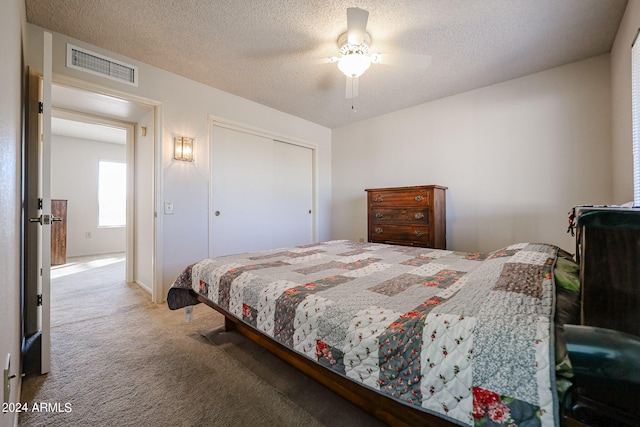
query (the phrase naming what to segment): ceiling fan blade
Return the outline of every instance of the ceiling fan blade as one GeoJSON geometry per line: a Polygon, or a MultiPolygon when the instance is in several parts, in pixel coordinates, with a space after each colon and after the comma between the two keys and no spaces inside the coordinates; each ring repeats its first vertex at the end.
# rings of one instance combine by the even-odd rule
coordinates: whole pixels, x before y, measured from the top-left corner
{"type": "Polygon", "coordinates": [[[322,58],[315,58],[298,61],[288,62],[281,65],[281,69],[286,71],[305,67],[323,64],[336,62],[340,58],[334,57],[326,57],[322,58]]]}
{"type": "Polygon", "coordinates": [[[346,80],[346,87],[345,98],[350,99],[354,98],[358,96],[359,81],[359,77],[347,77],[346,80]]]}
{"type": "Polygon", "coordinates": [[[429,67],[432,59],[430,55],[404,54],[372,54],[371,59],[372,63],[376,63],[419,69],[425,69],[429,67]]]}
{"type": "Polygon", "coordinates": [[[348,44],[359,45],[363,43],[365,36],[369,12],[366,10],[359,8],[347,8],[347,26],[348,44]]]}

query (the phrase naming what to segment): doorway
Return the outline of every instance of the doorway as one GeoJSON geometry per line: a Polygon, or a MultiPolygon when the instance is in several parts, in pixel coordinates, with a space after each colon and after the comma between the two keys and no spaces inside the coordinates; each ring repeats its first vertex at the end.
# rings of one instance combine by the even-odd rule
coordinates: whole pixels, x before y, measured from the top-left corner
{"type": "Polygon", "coordinates": [[[127,187],[126,178],[135,171],[127,169],[127,163],[136,164],[127,160],[127,146],[134,128],[132,124],[110,120],[54,110],[51,121],[51,193],[52,213],[61,220],[51,225],[51,268],[57,270],[67,263],[67,258],[120,254],[127,255],[127,228],[134,225],[127,222],[127,210],[134,208],[127,205],[127,187]]]}
{"type": "MultiPolygon", "coordinates": [[[[127,144],[128,151],[135,151],[141,167],[136,167],[135,171],[141,170],[147,173],[145,177],[128,181],[146,185],[143,200],[150,202],[135,209],[127,209],[127,223],[134,225],[130,229],[140,224],[150,238],[142,245],[135,244],[136,235],[127,238],[127,251],[133,259],[127,271],[128,276],[137,283],[144,272],[148,272],[148,288],[152,302],[161,302],[161,279],[156,283],[156,250],[155,187],[159,147],[155,137],[162,125],[157,120],[160,103],[117,92],[112,92],[96,85],[60,76],[56,82],[52,82],[52,34],[44,32],[43,70],[41,74],[30,68],[26,77],[25,114],[22,179],[23,194],[22,231],[21,247],[24,264],[22,285],[21,326],[23,373],[27,375],[48,373],[50,366],[50,236],[50,225],[58,220],[51,215],[50,181],[51,117],[53,109],[72,114],[78,114],[131,123],[133,131],[128,133],[133,138],[137,129],[149,129],[136,143],[127,144]],[[137,256],[143,251],[143,256],[137,256]]],[[[139,188],[131,185],[126,194],[135,200],[134,193],[140,193],[139,188]]],[[[126,157],[133,161],[133,155],[126,157]]]]}
{"type": "Polygon", "coordinates": [[[70,256],[122,253],[126,254],[125,281],[136,283],[148,291],[155,302],[157,297],[154,293],[154,239],[155,229],[154,218],[155,106],[95,91],[95,88],[84,88],[54,82],[52,86],[52,199],[73,197],[73,201],[68,201],[68,247],[70,256]],[[115,201],[102,201],[98,191],[109,193],[114,176],[109,177],[109,170],[113,173],[126,169],[126,189],[120,195],[126,194],[124,212],[107,212],[103,207],[112,208],[115,201]],[[56,173],[55,162],[62,168],[56,173]],[[99,178],[104,168],[105,177],[99,178]],[[125,218],[117,217],[124,214],[125,218]]]}

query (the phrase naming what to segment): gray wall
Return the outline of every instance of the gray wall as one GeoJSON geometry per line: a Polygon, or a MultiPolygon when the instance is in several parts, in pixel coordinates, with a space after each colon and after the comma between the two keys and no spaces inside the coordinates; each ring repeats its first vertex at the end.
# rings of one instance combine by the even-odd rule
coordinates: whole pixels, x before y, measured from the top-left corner
{"type": "Polygon", "coordinates": [[[566,232],[568,211],[577,204],[595,204],[622,203],[629,200],[615,200],[612,193],[610,85],[609,58],[608,54],[472,91],[357,123],[334,130],[332,154],[333,186],[332,237],[354,239],[366,237],[366,209],[365,188],[435,184],[447,186],[447,248],[463,251],[491,251],[515,243],[527,241],[552,243],[573,252],[574,241],[566,232]]]}
{"type": "Polygon", "coordinates": [[[633,199],[633,162],[631,153],[632,147],[631,59],[631,46],[640,26],[640,0],[630,0],[628,4],[611,51],[611,65],[612,109],[611,113],[612,119],[612,157],[613,191],[616,203],[633,199]]]}

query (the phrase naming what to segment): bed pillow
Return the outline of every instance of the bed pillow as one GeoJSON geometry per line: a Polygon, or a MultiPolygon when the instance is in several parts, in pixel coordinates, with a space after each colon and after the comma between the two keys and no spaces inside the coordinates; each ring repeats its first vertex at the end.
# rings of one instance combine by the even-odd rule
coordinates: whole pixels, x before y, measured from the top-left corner
{"type": "Polygon", "coordinates": [[[580,291],[579,265],[571,258],[567,258],[567,254],[570,257],[570,255],[564,251],[560,250],[556,263],[556,266],[554,272],[556,283],[556,285],[579,295],[580,291]]]}

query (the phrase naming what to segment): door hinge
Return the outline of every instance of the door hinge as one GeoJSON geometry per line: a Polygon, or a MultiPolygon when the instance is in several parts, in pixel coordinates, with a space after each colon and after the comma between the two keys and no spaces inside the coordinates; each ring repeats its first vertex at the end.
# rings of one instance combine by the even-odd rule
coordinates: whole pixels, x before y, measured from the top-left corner
{"type": "Polygon", "coordinates": [[[38,210],[42,210],[43,208],[43,200],[42,198],[38,198],[38,210]]]}
{"type": "Polygon", "coordinates": [[[39,114],[43,114],[43,111],[44,107],[43,102],[39,102],[38,106],[38,110],[39,114]]]}
{"type": "Polygon", "coordinates": [[[38,294],[37,297],[37,306],[42,306],[43,304],[43,298],[42,294],[38,294]]]}

